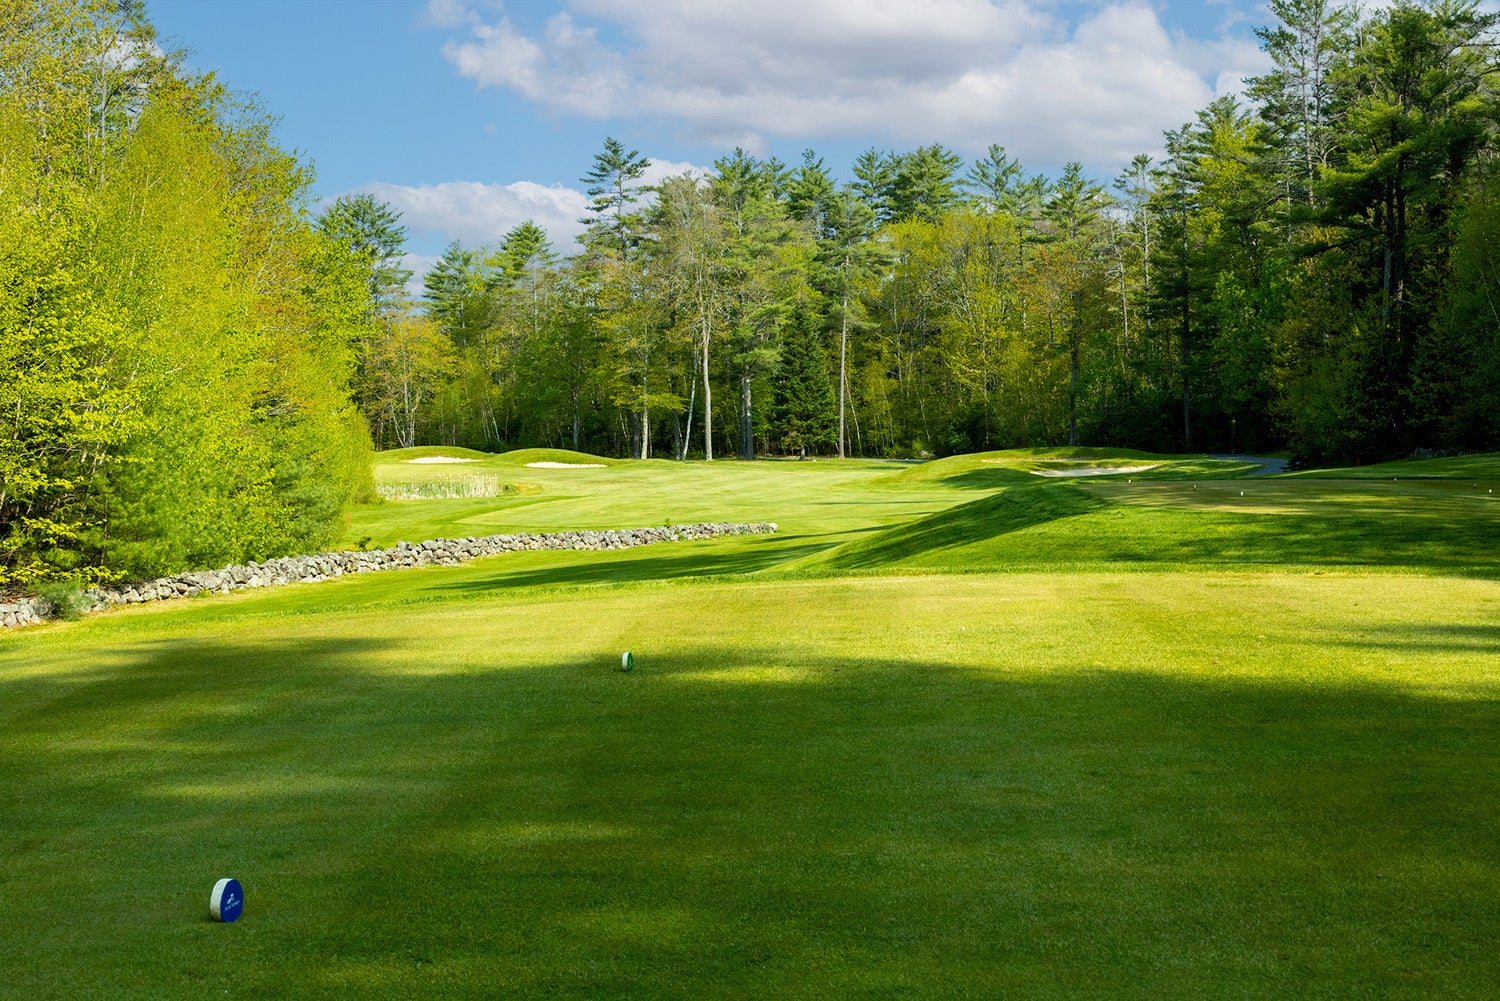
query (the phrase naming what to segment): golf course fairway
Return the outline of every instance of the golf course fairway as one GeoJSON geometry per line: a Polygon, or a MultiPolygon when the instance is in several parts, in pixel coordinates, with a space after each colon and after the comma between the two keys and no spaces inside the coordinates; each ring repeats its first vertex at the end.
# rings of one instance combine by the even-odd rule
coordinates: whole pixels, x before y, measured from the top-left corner
{"type": "Polygon", "coordinates": [[[1490,998],[1500,980],[1500,507],[1500,456],[1263,478],[1250,463],[1096,450],[994,453],[913,464],[873,462],[633,463],[551,452],[412,465],[422,451],[378,455],[377,483],[406,485],[476,478],[469,494],[376,504],[351,514],[348,546],[505,532],[768,520],[779,533],[606,552],[535,552],[127,609],[0,634],[0,996],[22,998],[1490,998]],[[231,925],[208,917],[209,890],[228,876],[244,886],[244,916],[231,925]],[[1042,477],[1036,469],[1109,469],[1131,472],[1042,477]]]}

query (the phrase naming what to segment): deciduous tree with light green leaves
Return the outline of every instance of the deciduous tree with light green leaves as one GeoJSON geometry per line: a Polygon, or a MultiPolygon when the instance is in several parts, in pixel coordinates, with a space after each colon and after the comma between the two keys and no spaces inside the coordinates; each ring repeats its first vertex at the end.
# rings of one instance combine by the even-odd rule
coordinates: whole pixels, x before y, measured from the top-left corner
{"type": "Polygon", "coordinates": [[[0,352],[10,378],[0,381],[0,410],[7,415],[0,452],[0,591],[61,577],[82,581],[145,575],[307,550],[332,541],[344,507],[368,482],[368,436],[349,402],[350,316],[331,277],[345,272],[302,216],[309,173],[275,145],[265,116],[207,79],[191,78],[150,46],[152,35],[137,4],[56,1],[5,5],[0,60],[0,352]]]}

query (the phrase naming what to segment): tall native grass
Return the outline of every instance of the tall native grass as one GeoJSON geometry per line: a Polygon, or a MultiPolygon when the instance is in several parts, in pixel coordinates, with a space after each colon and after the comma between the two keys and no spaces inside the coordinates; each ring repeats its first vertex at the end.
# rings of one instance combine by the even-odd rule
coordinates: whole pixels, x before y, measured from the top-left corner
{"type": "Polygon", "coordinates": [[[503,481],[499,476],[478,474],[437,480],[378,482],[375,490],[383,500],[393,501],[464,499],[498,497],[519,492],[517,484],[503,481]]]}

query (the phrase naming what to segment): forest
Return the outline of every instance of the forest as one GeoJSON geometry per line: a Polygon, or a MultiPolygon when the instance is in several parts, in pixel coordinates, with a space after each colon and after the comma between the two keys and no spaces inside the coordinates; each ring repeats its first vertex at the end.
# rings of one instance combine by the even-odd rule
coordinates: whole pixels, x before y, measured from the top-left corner
{"type": "Polygon", "coordinates": [[[1257,32],[1273,68],[1207,106],[1114,178],[1092,178],[1075,162],[1051,178],[1029,171],[997,143],[972,163],[940,144],[862,153],[843,178],[811,149],[794,165],[733,149],[707,171],[643,185],[646,157],[611,137],[580,177],[592,200],[579,247],[557,247],[530,221],[480,247],[450,246],[413,294],[400,215],[370,195],[348,194],[317,210],[309,166],[276,145],[269,115],[161,49],[140,5],[96,0],[0,1],[0,391],[0,591],[61,578],[98,580],[303,551],[336,539],[348,504],[369,494],[369,449],[439,443],[492,451],[544,445],[625,457],[711,460],[776,455],[926,457],[1006,447],[1078,444],[1182,452],[1283,450],[1304,465],[1500,446],[1500,177],[1494,155],[1500,116],[1493,59],[1496,18],[1468,0],[1402,2],[1370,12],[1326,0],[1270,0],[1276,23],[1257,32]]]}

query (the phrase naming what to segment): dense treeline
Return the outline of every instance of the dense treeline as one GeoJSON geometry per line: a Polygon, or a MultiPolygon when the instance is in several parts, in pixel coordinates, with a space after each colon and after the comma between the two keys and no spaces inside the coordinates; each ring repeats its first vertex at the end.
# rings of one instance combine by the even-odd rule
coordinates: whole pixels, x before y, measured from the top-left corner
{"type": "Polygon", "coordinates": [[[0,591],[61,578],[137,577],[325,547],[337,533],[342,509],[368,486],[368,445],[562,446],[614,455],[716,458],[762,454],[915,455],[1062,442],[1194,450],[1287,448],[1304,461],[1367,461],[1424,448],[1468,450],[1500,446],[1500,177],[1493,154],[1500,113],[1491,58],[1495,19],[1467,1],[1402,2],[1366,15],[1327,0],[1271,0],[1278,24],[1259,33],[1275,68],[1168,135],[1160,162],[1142,156],[1107,184],[1071,164],[1055,179],[1028,173],[998,145],[972,164],[939,145],[861,155],[842,184],[811,150],[794,167],[734,150],[707,177],[680,176],[646,189],[642,156],[610,138],[584,178],[591,200],[581,252],[564,257],[534,223],[519,225],[491,248],[450,247],[411,301],[399,217],[368,195],[341,198],[315,219],[307,213],[308,168],[274,144],[265,115],[160,50],[136,0],[0,0],[0,591]]]}
{"type": "Polygon", "coordinates": [[[140,576],[319,549],[336,537],[348,501],[368,485],[369,435],[348,391],[369,308],[362,261],[309,225],[305,205],[307,168],[271,143],[266,117],[237,101],[211,78],[191,78],[158,45],[137,4],[92,0],[0,0],[0,520],[0,593],[60,578],[91,580],[140,576]]]}
{"type": "MultiPolygon", "coordinates": [[[[1423,448],[1470,449],[1500,445],[1496,288],[1497,180],[1493,159],[1497,106],[1490,51],[1494,18],[1467,2],[1402,3],[1366,16],[1324,0],[1272,0],[1278,24],[1259,33],[1275,69],[1250,83],[1246,99],[1220,98],[1167,138],[1160,163],[1141,156],[1108,185],[1071,163],[1057,179],[1030,175],[999,146],[971,165],[937,144],[900,154],[871,150],[852,165],[853,182],[840,184],[812,151],[793,167],[735,150],[706,177],[675,177],[647,191],[638,185],[646,161],[611,138],[584,179],[593,199],[582,253],[563,261],[535,225],[523,224],[488,251],[452,246],[425,280],[424,302],[415,312],[390,294],[380,342],[368,345],[359,395],[380,444],[558,445],[617,455],[697,457],[783,453],[902,455],[1075,442],[1195,450],[1288,448],[1304,461],[1366,461],[1423,448]]],[[[349,199],[335,210],[391,263],[401,248],[399,220],[371,200],[349,199]]]]}

